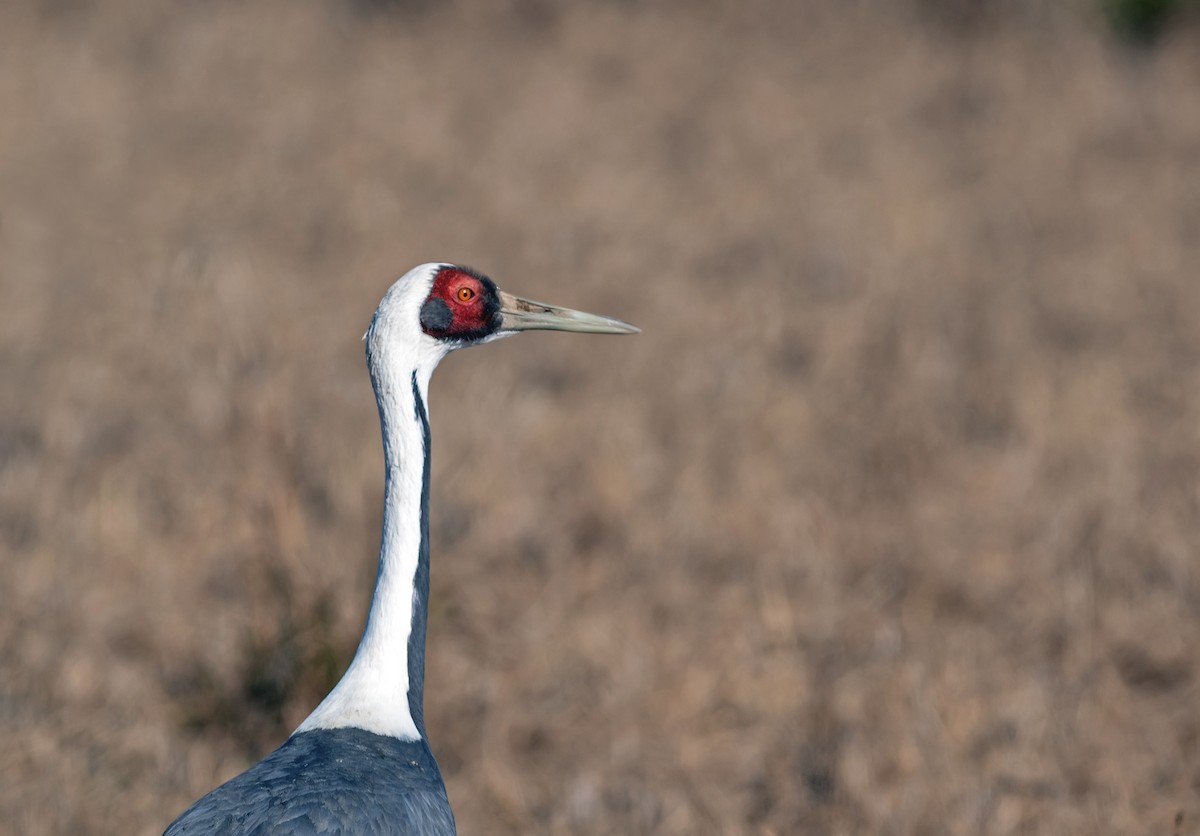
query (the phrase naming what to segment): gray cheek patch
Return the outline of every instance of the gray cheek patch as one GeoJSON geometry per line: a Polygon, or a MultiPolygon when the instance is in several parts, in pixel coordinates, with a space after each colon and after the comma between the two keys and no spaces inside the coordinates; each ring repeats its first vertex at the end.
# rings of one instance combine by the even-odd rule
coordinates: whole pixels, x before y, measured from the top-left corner
{"type": "Polygon", "coordinates": [[[431,297],[425,301],[420,310],[420,322],[424,331],[432,335],[443,333],[451,326],[453,319],[452,313],[446,302],[436,297],[431,297]]]}

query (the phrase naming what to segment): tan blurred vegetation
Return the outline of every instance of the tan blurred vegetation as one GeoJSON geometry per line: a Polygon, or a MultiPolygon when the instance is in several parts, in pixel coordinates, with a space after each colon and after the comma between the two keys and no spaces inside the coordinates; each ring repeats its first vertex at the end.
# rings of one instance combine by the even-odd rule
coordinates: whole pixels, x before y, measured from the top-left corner
{"type": "Polygon", "coordinates": [[[0,5],[0,830],[12,833],[156,833],[189,802],[276,746],[337,678],[356,644],[375,571],[382,479],[376,414],[358,340],[381,293],[407,267],[432,258],[470,262],[520,294],[627,318],[645,329],[631,340],[535,334],[452,358],[434,380],[433,584],[427,701],[430,732],[463,833],[1198,833],[1200,766],[1200,36],[1187,24],[1145,49],[1115,43],[1088,2],[581,3],[93,2],[58,0],[0,5]]]}

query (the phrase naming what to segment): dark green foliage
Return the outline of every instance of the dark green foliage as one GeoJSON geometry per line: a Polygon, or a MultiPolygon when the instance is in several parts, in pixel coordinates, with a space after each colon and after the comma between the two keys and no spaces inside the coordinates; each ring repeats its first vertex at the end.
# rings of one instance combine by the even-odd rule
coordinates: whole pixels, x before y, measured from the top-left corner
{"type": "Polygon", "coordinates": [[[1162,35],[1168,26],[1179,18],[1181,12],[1194,11],[1200,6],[1195,0],[1100,0],[1102,10],[1109,24],[1117,34],[1131,41],[1141,43],[1150,43],[1162,35]]]}

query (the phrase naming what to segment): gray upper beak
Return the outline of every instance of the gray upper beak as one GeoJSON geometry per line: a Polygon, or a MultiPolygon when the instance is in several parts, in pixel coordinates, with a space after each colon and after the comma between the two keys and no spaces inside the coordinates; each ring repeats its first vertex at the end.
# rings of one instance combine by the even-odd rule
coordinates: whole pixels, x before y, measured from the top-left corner
{"type": "Polygon", "coordinates": [[[510,332],[539,329],[602,334],[626,334],[639,333],[640,329],[619,320],[603,316],[550,305],[521,298],[500,290],[500,330],[510,332]]]}

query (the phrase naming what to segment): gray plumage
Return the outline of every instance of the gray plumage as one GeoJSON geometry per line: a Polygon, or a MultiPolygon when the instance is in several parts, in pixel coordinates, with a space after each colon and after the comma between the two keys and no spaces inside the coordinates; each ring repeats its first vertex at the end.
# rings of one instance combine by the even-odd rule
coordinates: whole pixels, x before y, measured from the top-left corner
{"type": "Polygon", "coordinates": [[[299,732],[252,768],[225,783],[195,803],[168,827],[164,836],[194,836],[237,833],[252,836],[271,834],[362,834],[366,836],[389,834],[454,835],[454,820],[439,769],[425,740],[405,741],[352,728],[299,732]]]}

